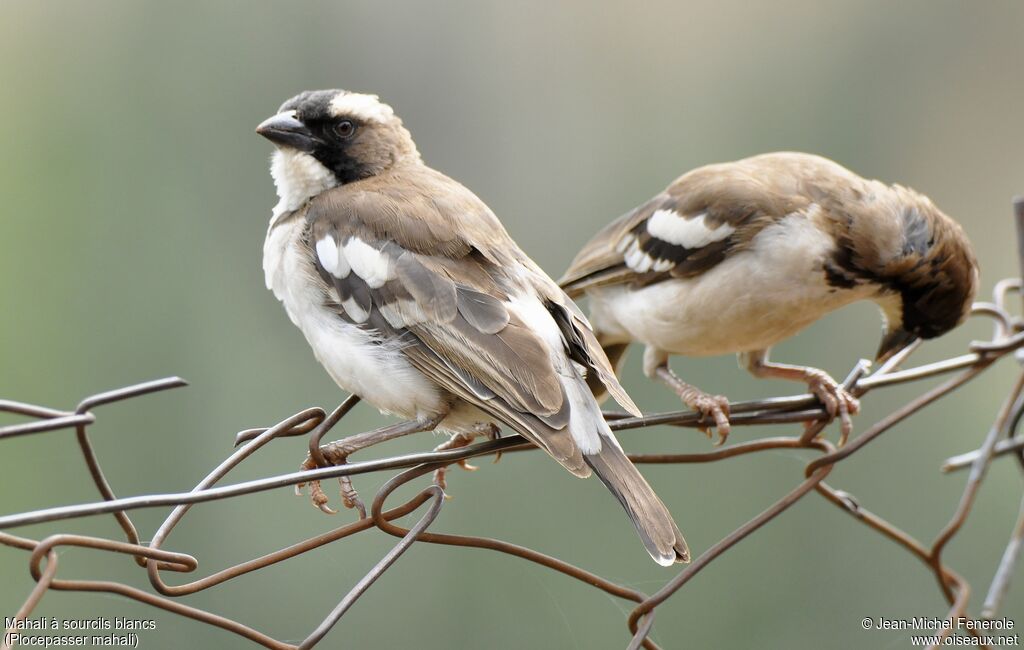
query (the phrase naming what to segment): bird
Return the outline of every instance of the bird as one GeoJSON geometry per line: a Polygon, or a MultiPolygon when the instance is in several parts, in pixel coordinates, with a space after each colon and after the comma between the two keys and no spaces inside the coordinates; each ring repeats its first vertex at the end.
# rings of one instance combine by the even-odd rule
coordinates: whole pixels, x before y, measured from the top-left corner
{"type": "Polygon", "coordinates": [[[883,337],[874,359],[882,363],[914,340],[938,337],[962,322],[969,313],[978,282],[978,264],[963,227],[938,209],[929,198],[907,187],[865,179],[827,158],[800,152],[776,152],[698,168],[679,177],[660,193],[603,228],[583,246],[558,284],[572,297],[589,296],[591,322],[608,357],[620,371],[630,342],[642,342],[644,375],[667,386],[701,416],[702,429],[710,436],[714,425],[721,445],[730,431],[728,399],[707,393],[677,376],[667,364],[672,355],[695,357],[737,353],[740,364],[756,376],[804,381],[833,418],[840,417],[843,434],[849,434],[858,400],[821,369],[769,361],[770,347],[789,338],[832,311],[859,300],[875,301],[883,317],[883,337]]]}
{"type": "MultiPolygon", "coordinates": [[[[322,446],[325,460],[337,465],[360,448],[400,436],[433,429],[453,436],[446,447],[461,446],[504,425],[534,443],[576,477],[598,476],[625,509],[652,559],[665,566],[690,560],[690,551],[671,513],[623,451],[604,418],[586,380],[600,383],[620,405],[637,416],[641,413],[619,383],[584,314],[543,270],[518,246],[489,207],[468,188],[424,163],[411,135],[393,109],[374,95],[335,89],[303,92],[288,100],[255,131],[275,145],[270,167],[279,200],[272,211],[263,250],[264,279],[335,384],[403,422],[322,446]]],[[[343,504],[353,507],[357,495],[343,486],[343,504]]]]}

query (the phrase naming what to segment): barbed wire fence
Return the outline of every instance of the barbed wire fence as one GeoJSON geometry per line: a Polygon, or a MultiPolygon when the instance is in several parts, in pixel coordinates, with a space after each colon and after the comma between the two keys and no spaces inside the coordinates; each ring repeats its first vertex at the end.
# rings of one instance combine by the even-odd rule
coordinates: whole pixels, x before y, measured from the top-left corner
{"type": "MultiPolygon", "coordinates": [[[[59,430],[74,431],[81,453],[102,501],[0,516],[0,544],[26,551],[31,574],[36,583],[11,621],[0,650],[8,650],[11,631],[30,616],[48,590],[111,593],[228,631],[274,650],[313,649],[354,604],[414,543],[487,549],[541,565],[635,605],[626,622],[632,637],[627,650],[659,648],[649,637],[658,607],[731,548],[812,492],[904,549],[933,574],[948,609],[933,648],[961,628],[952,624],[967,614],[970,584],[942,559],[945,548],[966,523],[990,464],[997,458],[1013,455],[1024,472],[1024,436],[1016,435],[1024,412],[1024,372],[1019,372],[977,450],[948,459],[942,469],[947,472],[969,468],[963,491],[951,518],[930,543],[924,543],[863,507],[853,495],[824,482],[833,468],[896,425],[975,378],[1006,356],[1024,364],[1024,318],[1012,315],[1006,302],[1021,292],[1021,279],[1004,279],[995,285],[992,301],[975,303],[971,317],[991,319],[994,332],[989,340],[972,342],[965,354],[906,369],[900,369],[920,344],[910,346],[870,373],[867,361],[856,364],[843,385],[860,399],[877,390],[950,374],[949,378],[898,407],[851,439],[842,436],[834,443],[819,435],[828,423],[828,415],[814,396],[807,394],[730,404],[733,425],[808,423],[800,435],[766,437],[727,445],[705,453],[629,455],[635,463],[681,464],[714,462],[769,450],[807,449],[821,454],[806,465],[800,482],[770,506],[710,547],[651,595],[616,583],[555,557],[499,539],[434,532],[432,525],[446,502],[442,488],[434,482],[402,504],[385,507],[395,489],[435,470],[471,458],[536,449],[517,434],[455,449],[324,466],[319,442],[359,401],[353,395],[330,413],[315,407],[300,411],[269,428],[245,430],[236,436],[236,449],[189,492],[116,498],[88,436],[97,407],[185,385],[177,376],[86,397],[73,411],[0,399],[0,411],[30,418],[28,422],[0,427],[0,443],[13,437],[59,430]],[[170,535],[194,504],[327,479],[398,470],[374,495],[369,514],[352,523],[178,586],[166,583],[161,571],[194,572],[199,564],[192,554],[164,549],[170,535]],[[178,598],[205,590],[374,528],[400,539],[350,591],[299,645],[283,642],[241,622],[180,602],[178,598]],[[114,581],[59,579],[57,549],[68,545],[130,556],[148,575],[152,592],[114,581]],[[319,468],[226,485],[218,485],[234,468],[276,438],[309,434],[311,458],[321,460],[319,468]],[[2,531],[22,526],[99,515],[114,515],[124,539],[64,534],[34,540],[2,531]],[[128,513],[135,509],[169,506],[174,508],[148,543],[143,543],[128,513]],[[419,520],[407,529],[395,521],[422,510],[419,520]]],[[[1024,496],[1020,513],[986,594],[979,618],[996,619],[1024,545],[1024,496]]],[[[624,431],[661,425],[699,427],[697,414],[681,411],[637,417],[611,412],[606,414],[613,431],[624,431]]],[[[1024,197],[1014,201],[1020,260],[1024,268],[1024,197]]],[[[979,626],[964,631],[983,642],[979,626]]]]}

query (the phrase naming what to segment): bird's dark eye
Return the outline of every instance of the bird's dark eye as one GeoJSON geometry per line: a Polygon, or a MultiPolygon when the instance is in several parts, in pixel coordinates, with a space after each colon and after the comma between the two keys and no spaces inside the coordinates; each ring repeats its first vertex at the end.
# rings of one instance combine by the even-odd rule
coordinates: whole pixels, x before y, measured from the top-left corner
{"type": "Polygon", "coordinates": [[[333,129],[336,135],[341,138],[347,138],[352,136],[355,131],[355,125],[350,120],[343,120],[335,125],[333,129]]]}

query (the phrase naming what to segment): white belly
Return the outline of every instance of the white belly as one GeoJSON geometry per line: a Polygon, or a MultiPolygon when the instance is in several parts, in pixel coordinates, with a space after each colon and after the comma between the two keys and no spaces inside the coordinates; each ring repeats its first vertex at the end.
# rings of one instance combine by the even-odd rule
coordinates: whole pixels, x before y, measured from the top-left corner
{"type": "Polygon", "coordinates": [[[382,411],[407,419],[437,415],[446,411],[448,406],[441,390],[412,366],[401,352],[399,341],[377,341],[371,333],[345,321],[323,306],[323,297],[317,287],[314,267],[298,242],[306,221],[300,217],[269,230],[264,246],[263,264],[267,286],[283,304],[292,322],[303,332],[317,359],[336,383],[344,390],[358,395],[382,411]]]}
{"type": "Polygon", "coordinates": [[[638,289],[620,286],[595,289],[590,293],[593,325],[608,339],[636,340],[671,353],[689,356],[707,356],[767,348],[795,334],[828,312],[857,300],[874,296],[874,288],[867,286],[850,290],[836,289],[826,284],[821,264],[831,253],[832,241],[803,217],[791,216],[758,233],[750,249],[734,254],[697,278],[668,280],[638,289]]]}

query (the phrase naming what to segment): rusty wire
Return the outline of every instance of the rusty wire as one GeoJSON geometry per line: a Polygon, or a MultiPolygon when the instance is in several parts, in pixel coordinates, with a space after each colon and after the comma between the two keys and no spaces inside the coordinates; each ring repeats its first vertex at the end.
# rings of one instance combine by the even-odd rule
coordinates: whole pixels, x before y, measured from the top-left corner
{"type": "MultiPolygon", "coordinates": [[[[842,437],[834,444],[819,435],[829,421],[823,406],[808,394],[730,404],[733,425],[808,423],[801,435],[769,437],[727,445],[701,454],[630,454],[635,463],[683,464],[713,462],[774,449],[806,449],[822,454],[805,466],[802,480],[766,509],[721,539],[651,595],[623,586],[567,562],[526,547],[496,539],[434,532],[431,528],[445,503],[443,490],[433,483],[405,502],[385,510],[385,504],[399,486],[463,459],[535,448],[517,435],[454,449],[327,466],[318,447],[321,439],[359,400],[351,396],[329,414],[317,407],[302,410],[269,428],[241,431],[236,438],[236,449],[189,492],[118,498],[107,481],[86,431],[96,422],[95,407],[185,385],[177,376],[90,396],[70,411],[0,399],[0,411],[32,418],[29,422],[0,427],[0,440],[49,431],[74,430],[81,452],[102,501],[0,516],[0,529],[112,513],[124,535],[124,541],[61,533],[37,540],[0,532],[0,544],[28,551],[30,572],[36,583],[13,619],[26,620],[49,589],[112,593],[228,631],[275,650],[311,649],[318,644],[357,600],[414,542],[488,549],[542,565],[616,597],[636,603],[626,622],[632,635],[628,649],[659,647],[649,637],[657,607],[723,554],[812,491],[909,552],[932,573],[947,604],[946,621],[966,616],[971,589],[965,580],[943,561],[943,550],[966,523],[991,461],[1013,454],[1024,469],[1024,437],[1016,434],[1024,412],[1024,372],[1019,374],[977,450],[946,460],[943,471],[971,468],[960,500],[949,521],[928,545],[861,506],[855,497],[824,482],[833,468],[892,427],[971,380],[1011,353],[1024,360],[1024,323],[1006,308],[1011,295],[1021,293],[1021,281],[1009,278],[996,284],[991,303],[976,303],[971,316],[991,319],[994,331],[990,340],[972,343],[966,354],[908,369],[899,368],[919,346],[913,344],[868,375],[866,362],[857,364],[844,383],[859,399],[878,389],[954,373],[952,377],[899,407],[848,441],[842,437]],[[161,548],[193,504],[330,478],[401,469],[376,492],[368,516],[255,559],[247,560],[182,585],[165,583],[162,571],[193,573],[199,562],[191,555],[161,548]],[[299,644],[286,643],[235,620],[175,600],[374,528],[400,539],[376,565],[346,593],[321,623],[299,644]],[[147,571],[152,592],[112,581],[59,579],[56,547],[71,546],[127,555],[147,571]],[[320,468],[223,486],[216,486],[239,464],[276,438],[310,434],[310,452],[320,468]],[[161,506],[175,506],[147,545],[142,542],[127,511],[161,506]],[[407,529],[394,522],[429,503],[419,520],[407,529]]],[[[1024,546],[1024,499],[1021,512],[983,603],[981,618],[995,619],[1024,546]]],[[[606,414],[612,430],[623,431],[661,425],[698,427],[698,415],[680,411],[634,417],[619,413],[606,414]]],[[[1015,207],[1021,252],[1024,257],[1024,200],[1017,199],[1015,207]]],[[[939,633],[938,644],[953,631],[949,626],[939,633]]]]}

